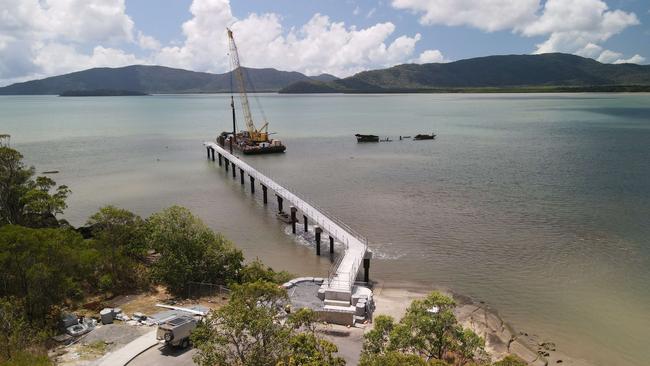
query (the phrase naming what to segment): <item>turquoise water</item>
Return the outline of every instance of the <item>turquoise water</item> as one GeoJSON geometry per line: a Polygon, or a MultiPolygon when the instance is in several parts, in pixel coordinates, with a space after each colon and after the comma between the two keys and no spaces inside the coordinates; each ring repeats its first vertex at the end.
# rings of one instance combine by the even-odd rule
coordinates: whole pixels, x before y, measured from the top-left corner
{"type": "MultiPolygon", "coordinates": [[[[599,365],[646,365],[650,355],[647,338],[650,327],[650,115],[650,94],[597,94],[535,95],[362,95],[258,96],[272,127],[289,147],[285,155],[245,158],[253,164],[331,212],[368,237],[376,255],[370,273],[375,279],[409,281],[444,286],[489,304],[518,329],[555,341],[561,350],[599,365]],[[359,132],[394,137],[391,143],[357,144],[352,134],[359,132]],[[437,132],[437,141],[397,141],[397,136],[437,132]]],[[[61,98],[50,96],[0,97],[0,133],[11,133],[13,143],[39,171],[60,170],[53,178],[70,186],[73,192],[65,218],[78,225],[100,206],[111,202],[145,215],[173,204],[184,204],[234,241],[250,257],[259,257],[275,267],[312,275],[327,273],[330,257],[316,258],[313,247],[297,244],[273,214],[273,206],[266,208],[230,177],[206,160],[201,142],[230,127],[228,101],[225,95],[90,98],[61,98]]]]}

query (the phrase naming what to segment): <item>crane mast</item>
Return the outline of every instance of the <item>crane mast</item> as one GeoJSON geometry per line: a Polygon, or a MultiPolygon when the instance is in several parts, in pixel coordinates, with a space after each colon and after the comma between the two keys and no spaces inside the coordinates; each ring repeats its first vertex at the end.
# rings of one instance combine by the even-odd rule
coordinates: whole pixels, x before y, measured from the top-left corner
{"type": "Polygon", "coordinates": [[[255,142],[266,142],[268,139],[268,133],[261,131],[266,129],[269,123],[266,123],[262,129],[258,130],[255,126],[253,121],[247,94],[246,92],[244,75],[240,63],[237,47],[231,30],[227,28],[231,61],[233,67],[233,71],[236,76],[245,123],[251,140],[255,142]]]}

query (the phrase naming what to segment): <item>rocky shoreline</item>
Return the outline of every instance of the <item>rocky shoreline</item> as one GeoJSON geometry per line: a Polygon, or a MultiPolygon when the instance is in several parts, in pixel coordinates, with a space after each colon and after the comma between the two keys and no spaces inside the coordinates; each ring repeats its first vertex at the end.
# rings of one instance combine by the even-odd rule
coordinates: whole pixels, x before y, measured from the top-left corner
{"type": "Polygon", "coordinates": [[[466,296],[454,292],[445,288],[428,287],[413,283],[377,282],[373,289],[376,304],[375,315],[383,314],[392,316],[397,319],[401,317],[410,303],[415,299],[422,298],[432,291],[439,291],[453,297],[457,304],[455,312],[460,323],[465,327],[469,328],[486,340],[485,348],[493,361],[499,360],[509,354],[515,354],[530,364],[536,366],[564,365],[579,366],[593,366],[588,361],[573,358],[557,348],[553,340],[543,339],[536,334],[516,330],[499,316],[498,312],[483,302],[477,302],[466,296]]]}

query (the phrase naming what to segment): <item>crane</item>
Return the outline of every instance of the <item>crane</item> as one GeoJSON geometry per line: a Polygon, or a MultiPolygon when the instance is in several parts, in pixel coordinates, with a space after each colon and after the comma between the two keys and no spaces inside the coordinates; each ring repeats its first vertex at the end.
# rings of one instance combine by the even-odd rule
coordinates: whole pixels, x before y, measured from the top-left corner
{"type": "Polygon", "coordinates": [[[268,122],[265,121],[264,125],[258,130],[254,124],[245,87],[245,81],[243,72],[240,63],[237,47],[234,39],[232,30],[227,27],[227,32],[229,40],[229,45],[231,62],[237,81],[243,113],[247,130],[251,141],[255,143],[264,142],[268,142],[268,122]]]}

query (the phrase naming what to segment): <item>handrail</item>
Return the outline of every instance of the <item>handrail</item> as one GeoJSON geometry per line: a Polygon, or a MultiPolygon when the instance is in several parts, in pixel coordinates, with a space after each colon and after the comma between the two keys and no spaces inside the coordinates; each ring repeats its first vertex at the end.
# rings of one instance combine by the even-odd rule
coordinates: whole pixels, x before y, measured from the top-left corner
{"type": "Polygon", "coordinates": [[[328,269],[328,286],[332,288],[334,283],[345,284],[349,291],[353,286],[360,266],[368,247],[368,240],[338,218],[309,200],[304,198],[303,194],[296,194],[297,190],[289,190],[289,185],[266,171],[261,171],[227,151],[214,142],[206,142],[205,145],[215,149],[230,160],[235,159],[239,161],[238,168],[244,170],[262,184],[266,184],[278,195],[292,203],[306,215],[310,217],[320,225],[322,229],[334,237],[345,246],[345,254],[338,257],[337,261],[328,269]],[[350,255],[352,255],[351,271],[342,272],[339,268],[344,259],[350,255]],[[351,249],[348,239],[352,240],[356,239],[358,243],[351,249]],[[350,250],[355,251],[353,255],[350,250]]]}

